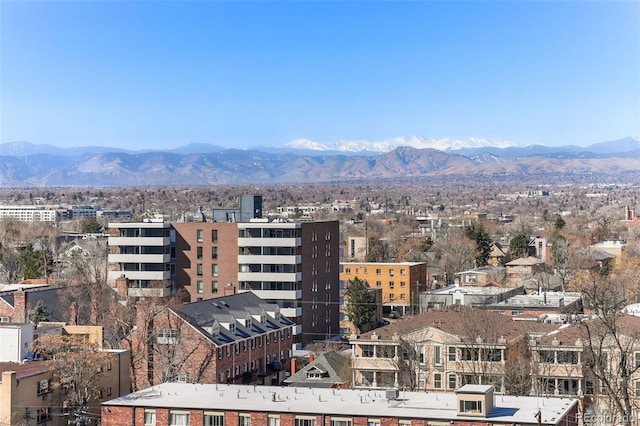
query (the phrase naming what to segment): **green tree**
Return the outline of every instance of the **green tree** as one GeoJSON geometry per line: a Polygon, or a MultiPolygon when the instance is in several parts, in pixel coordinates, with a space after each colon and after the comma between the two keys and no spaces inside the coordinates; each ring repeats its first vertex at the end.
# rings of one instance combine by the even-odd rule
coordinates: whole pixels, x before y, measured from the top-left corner
{"type": "Polygon", "coordinates": [[[554,221],[554,227],[556,230],[560,230],[564,228],[566,224],[566,221],[559,215],[557,215],[554,221]]]}
{"type": "Polygon", "coordinates": [[[465,236],[474,241],[476,245],[475,261],[476,267],[487,266],[489,257],[490,257],[492,241],[488,233],[481,224],[478,226],[465,227],[465,236]]]}
{"type": "Polygon", "coordinates": [[[37,327],[40,322],[48,321],[49,315],[47,308],[42,300],[38,300],[38,301],[33,311],[29,316],[29,320],[37,327]]]}
{"type": "Polygon", "coordinates": [[[81,231],[83,234],[87,234],[98,233],[102,232],[103,228],[101,224],[94,220],[86,220],[82,223],[82,227],[81,231]]]}
{"type": "Polygon", "coordinates": [[[24,279],[31,279],[44,278],[46,279],[53,270],[54,265],[53,254],[49,248],[34,249],[33,244],[28,244],[24,251],[23,251],[21,260],[24,279]]]}
{"type": "Polygon", "coordinates": [[[362,280],[356,277],[348,282],[348,286],[345,293],[345,312],[354,326],[358,331],[362,331],[371,321],[372,316],[376,309],[366,283],[362,280]]]}
{"type": "Polygon", "coordinates": [[[512,259],[522,258],[528,256],[529,239],[524,233],[517,233],[511,240],[509,244],[509,253],[512,259]]]}

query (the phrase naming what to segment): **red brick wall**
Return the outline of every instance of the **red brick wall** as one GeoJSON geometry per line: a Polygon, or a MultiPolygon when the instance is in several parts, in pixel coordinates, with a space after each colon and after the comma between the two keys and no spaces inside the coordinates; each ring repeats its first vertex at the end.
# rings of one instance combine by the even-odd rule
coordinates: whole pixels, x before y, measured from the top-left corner
{"type": "Polygon", "coordinates": [[[316,222],[302,223],[301,231],[302,247],[301,253],[302,259],[302,304],[303,308],[302,321],[303,331],[302,344],[310,343],[314,340],[322,340],[339,334],[339,221],[327,221],[325,222],[316,222]]]}
{"type": "MultiPolygon", "coordinates": [[[[103,405],[101,412],[102,421],[101,426],[133,426],[136,424],[144,424],[142,416],[142,421],[139,421],[137,416],[134,424],[133,407],[118,407],[114,406],[104,407],[103,405]]],[[[143,414],[144,410],[142,410],[143,414]]]]}
{"type": "Polygon", "coordinates": [[[176,231],[176,286],[185,288],[189,293],[192,301],[197,301],[200,297],[204,300],[224,295],[224,288],[230,283],[237,289],[237,278],[238,268],[237,257],[239,253],[237,242],[238,236],[237,223],[197,222],[190,223],[178,223],[174,224],[176,231]],[[203,281],[203,293],[198,293],[196,283],[199,280],[203,281]],[[197,242],[197,233],[199,229],[203,230],[203,242],[197,242]],[[212,276],[212,264],[218,264],[218,276],[212,276]],[[218,293],[212,293],[212,281],[218,281],[218,293]],[[197,276],[197,264],[202,264],[203,276],[197,276]],[[215,228],[218,232],[217,242],[212,241],[212,232],[215,228]],[[217,247],[218,252],[216,260],[212,258],[212,247],[217,247]],[[202,259],[197,258],[198,247],[202,247],[202,259]]]}
{"type": "Polygon", "coordinates": [[[12,320],[10,321],[20,323],[26,322],[27,318],[27,312],[26,305],[27,293],[24,291],[16,291],[13,293],[14,299],[13,307],[0,299],[0,316],[4,317],[8,317],[12,320]]]}
{"type": "MultiPolygon", "coordinates": [[[[180,333],[179,344],[155,344],[155,339],[151,339],[153,359],[154,383],[149,383],[147,375],[148,371],[148,349],[144,343],[145,325],[140,323],[134,335],[135,369],[135,389],[140,389],[155,384],[162,383],[162,373],[168,369],[169,362],[178,367],[179,372],[188,373],[190,381],[198,383],[227,383],[227,369],[231,372],[231,383],[241,383],[245,362],[249,371],[251,371],[251,361],[254,361],[254,379],[258,379],[256,374],[266,369],[265,359],[268,354],[270,361],[282,359],[283,368],[287,368],[289,361],[289,350],[292,345],[292,333],[285,329],[281,336],[280,331],[269,331],[269,344],[265,336],[246,340],[246,345],[242,341],[228,345],[217,347],[168,309],[153,318],[152,326],[154,330],[163,329],[178,329],[180,333]],[[220,381],[220,372],[224,373],[224,379],[220,381]],[[236,366],[240,367],[236,375],[236,366]],[[252,349],[251,343],[253,339],[254,344],[252,349]]],[[[141,315],[140,322],[145,319],[141,315]]]]}

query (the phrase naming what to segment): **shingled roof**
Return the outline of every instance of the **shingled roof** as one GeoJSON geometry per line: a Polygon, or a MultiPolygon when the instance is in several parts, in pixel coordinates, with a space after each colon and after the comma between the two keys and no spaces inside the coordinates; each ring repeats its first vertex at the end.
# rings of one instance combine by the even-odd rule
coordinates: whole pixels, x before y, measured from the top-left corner
{"type": "Polygon", "coordinates": [[[326,388],[329,387],[339,387],[350,380],[351,370],[344,367],[348,366],[349,359],[335,351],[331,351],[320,355],[315,358],[313,362],[309,364],[285,380],[285,382],[293,386],[318,387],[326,388]],[[320,373],[312,378],[307,377],[309,372],[320,373]]]}
{"type": "Polygon", "coordinates": [[[395,335],[402,336],[430,328],[434,328],[459,337],[462,341],[473,341],[480,336],[485,342],[502,338],[509,342],[527,334],[543,335],[557,328],[557,325],[545,324],[529,321],[515,321],[503,315],[490,311],[459,305],[452,306],[406,318],[383,327],[362,334],[358,339],[369,340],[375,334],[378,339],[391,340],[395,335]]]}
{"type": "Polygon", "coordinates": [[[171,311],[188,323],[213,343],[221,345],[261,335],[272,331],[285,329],[293,326],[294,322],[283,316],[279,316],[279,305],[267,303],[250,291],[238,294],[190,303],[171,308],[171,311]],[[224,326],[218,328],[218,333],[214,332],[214,327],[226,324],[234,324],[234,330],[230,330],[224,326]],[[264,322],[259,321],[260,317],[264,317],[264,322]],[[250,324],[245,323],[248,318],[250,324]]]}

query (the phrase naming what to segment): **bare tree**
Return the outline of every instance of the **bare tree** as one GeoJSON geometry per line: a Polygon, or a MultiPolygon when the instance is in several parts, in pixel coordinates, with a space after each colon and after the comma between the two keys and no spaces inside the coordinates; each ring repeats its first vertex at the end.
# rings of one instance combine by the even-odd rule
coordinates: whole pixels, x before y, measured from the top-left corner
{"type": "Polygon", "coordinates": [[[34,352],[47,359],[53,374],[53,386],[61,391],[64,405],[68,408],[69,420],[75,424],[86,424],[86,415],[88,411],[89,404],[100,397],[100,389],[99,382],[104,376],[103,368],[110,363],[110,354],[101,350],[98,346],[88,341],[84,336],[72,335],[46,335],[36,340],[33,344],[34,352]]]}

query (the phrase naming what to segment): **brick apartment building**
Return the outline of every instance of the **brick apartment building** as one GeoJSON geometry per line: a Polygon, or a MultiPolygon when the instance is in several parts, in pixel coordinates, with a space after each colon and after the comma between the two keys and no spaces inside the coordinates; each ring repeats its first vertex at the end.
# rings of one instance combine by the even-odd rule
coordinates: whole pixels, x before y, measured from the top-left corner
{"type": "Polygon", "coordinates": [[[108,224],[113,235],[109,238],[111,270],[109,276],[121,295],[135,297],[166,297],[179,288],[185,288],[193,302],[251,290],[265,301],[279,304],[282,314],[295,322],[294,345],[299,347],[316,340],[323,340],[339,335],[339,221],[297,222],[262,219],[261,196],[242,196],[240,209],[214,209],[212,215],[213,221],[208,221],[200,208],[195,218],[183,217],[181,222],[171,223],[158,219],[137,223],[118,223],[108,224]]]}
{"type": "Polygon", "coordinates": [[[139,301],[137,312],[138,317],[137,326],[133,334],[133,361],[136,374],[135,389],[166,382],[211,383],[242,383],[279,384],[284,378],[284,367],[290,363],[294,323],[282,315],[278,305],[266,303],[250,291],[220,298],[198,301],[174,307],[166,307],[154,314],[148,315],[150,305],[139,301]]]}
{"type": "Polygon", "coordinates": [[[366,281],[370,288],[382,288],[382,294],[383,312],[387,314],[393,311],[402,315],[409,314],[417,310],[420,292],[427,290],[427,267],[425,262],[371,263],[345,262],[340,264],[340,277],[341,287],[346,287],[348,281],[357,278],[366,281]]]}
{"type": "Polygon", "coordinates": [[[468,426],[506,425],[535,426],[540,425],[577,426],[577,400],[572,398],[549,398],[494,396],[493,386],[469,385],[459,388],[456,393],[379,391],[344,389],[251,386],[237,385],[196,385],[173,383],[165,383],[102,404],[102,426],[167,426],[171,425],[214,426],[230,425],[249,426],[437,426],[461,425],[468,426]]]}
{"type": "Polygon", "coordinates": [[[317,340],[323,340],[339,334],[339,223],[335,221],[301,222],[284,222],[255,219],[249,222],[196,222],[176,223],[176,284],[188,291],[192,301],[203,300],[245,291],[252,291],[265,301],[279,304],[283,315],[290,318],[296,323],[294,344],[301,345],[317,340]]]}

